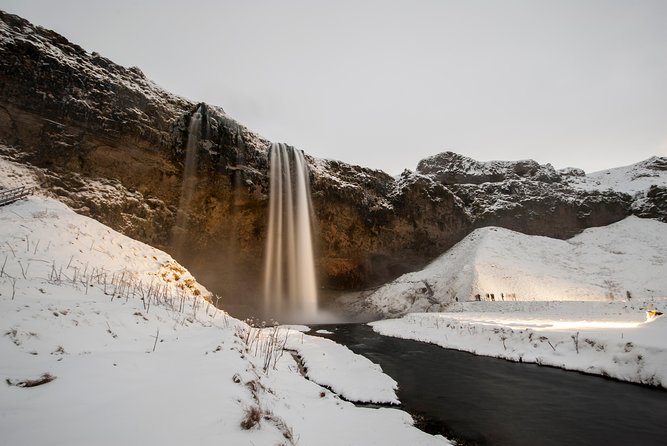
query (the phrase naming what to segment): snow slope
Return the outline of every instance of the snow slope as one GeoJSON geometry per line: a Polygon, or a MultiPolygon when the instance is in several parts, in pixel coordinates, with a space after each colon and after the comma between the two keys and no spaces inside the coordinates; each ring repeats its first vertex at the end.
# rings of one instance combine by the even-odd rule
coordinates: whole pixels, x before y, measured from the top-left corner
{"type": "Polygon", "coordinates": [[[585,176],[577,176],[569,177],[568,181],[573,187],[584,190],[606,190],[610,189],[614,191],[635,195],[646,191],[653,185],[667,187],[667,158],[655,156],[641,162],[627,166],[610,169],[592,173],[585,176]]]}
{"type": "Polygon", "coordinates": [[[433,343],[443,347],[466,351],[479,355],[492,356],[522,362],[529,362],[613,377],[620,380],[647,384],[667,388],[667,319],[663,316],[647,322],[645,310],[651,304],[663,311],[667,310],[667,300],[631,303],[615,302],[471,302],[456,305],[463,311],[453,313],[412,313],[401,318],[371,323],[373,329],[381,334],[433,343]]]}
{"type": "MultiPolygon", "coordinates": [[[[301,360],[312,367],[311,381],[301,374],[299,364],[283,347],[294,331],[281,327],[259,330],[232,318],[208,302],[215,298],[167,254],[126,237],[89,218],[77,215],[64,205],[51,199],[33,197],[0,208],[0,378],[0,445],[152,444],[319,445],[450,444],[442,437],[429,435],[415,428],[409,414],[393,408],[374,409],[357,407],[315,382],[317,376],[328,379],[326,386],[353,399],[359,384],[372,378],[378,385],[364,390],[369,401],[394,401],[393,381],[370,362],[325,340],[293,337],[301,360]],[[322,371],[328,365],[321,358],[335,356],[339,369],[333,378],[322,371]],[[54,380],[31,388],[33,381],[52,376],[54,380]]],[[[1,186],[8,187],[28,178],[18,165],[0,164],[1,186]]]]}
{"type": "Polygon", "coordinates": [[[286,345],[287,348],[296,351],[300,357],[307,377],[317,383],[331,389],[347,400],[358,402],[388,404],[400,404],[395,392],[398,388],[395,380],[383,373],[381,367],[363,356],[354,354],[349,348],[322,337],[306,336],[294,332],[289,335],[286,345]],[[354,380],[350,380],[349,376],[354,376],[354,380]]]}
{"type": "Polygon", "coordinates": [[[667,224],[649,219],[630,217],[606,227],[591,228],[568,240],[526,235],[506,229],[491,227],[476,230],[421,271],[407,274],[380,288],[369,296],[370,304],[385,315],[400,315],[408,312],[439,311],[452,302],[474,300],[517,301],[528,300],[621,300],[667,296],[667,275],[664,270],[667,263],[667,224]]]}

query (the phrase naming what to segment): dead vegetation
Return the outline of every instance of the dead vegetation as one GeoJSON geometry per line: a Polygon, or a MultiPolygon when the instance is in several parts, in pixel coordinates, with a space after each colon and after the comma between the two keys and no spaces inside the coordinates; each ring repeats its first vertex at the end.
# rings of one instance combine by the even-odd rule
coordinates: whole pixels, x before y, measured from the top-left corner
{"type": "MultiPolygon", "coordinates": [[[[180,313],[188,313],[186,320],[193,322],[201,319],[202,314],[213,317],[217,316],[220,298],[209,293],[203,293],[203,289],[185,269],[174,261],[162,263],[158,271],[139,274],[125,269],[118,271],[107,270],[103,267],[91,267],[87,261],[84,265],[72,255],[67,262],[59,266],[57,262],[37,258],[28,260],[25,265],[19,260],[6,255],[0,263],[0,277],[9,282],[12,301],[15,298],[22,280],[28,280],[32,277],[47,281],[50,285],[68,285],[83,291],[87,295],[91,288],[97,288],[112,301],[137,299],[141,301],[145,313],[136,315],[146,320],[152,306],[159,305],[180,313]],[[30,267],[31,262],[43,262],[51,267],[41,275],[32,274],[30,267]],[[7,270],[12,265],[18,274],[10,275],[7,270]]],[[[53,315],[57,317],[68,314],[67,310],[54,311],[53,315]]],[[[227,325],[227,314],[222,312],[227,325]]],[[[44,288],[39,291],[45,293],[44,288]]],[[[6,244],[12,249],[12,245],[6,244]]]]}
{"type": "Polygon", "coordinates": [[[13,328],[5,332],[5,336],[8,336],[13,343],[17,346],[21,346],[21,342],[18,338],[18,332],[16,328],[13,328]]]}
{"type": "Polygon", "coordinates": [[[8,378],[6,380],[7,384],[11,386],[19,387],[24,388],[34,387],[46,384],[56,379],[57,378],[49,373],[43,373],[39,378],[35,379],[28,379],[15,381],[8,378]]]}
{"type": "Polygon", "coordinates": [[[240,424],[241,428],[245,430],[249,430],[259,425],[260,421],[261,421],[262,415],[261,409],[257,406],[251,406],[245,410],[245,415],[240,424]]]}
{"type": "Polygon", "coordinates": [[[241,428],[245,430],[249,430],[260,426],[262,420],[269,422],[280,432],[290,445],[294,445],[294,438],[292,429],[279,417],[268,410],[263,410],[257,405],[249,406],[245,411],[244,416],[240,423],[241,428]]]}
{"type": "Polygon", "coordinates": [[[238,327],[236,335],[244,342],[246,353],[254,353],[254,356],[262,359],[262,371],[267,374],[273,369],[275,370],[278,360],[283,356],[288,338],[290,329],[278,327],[277,323],[270,327],[266,327],[264,322],[260,327],[254,327],[250,324],[238,327]]]}

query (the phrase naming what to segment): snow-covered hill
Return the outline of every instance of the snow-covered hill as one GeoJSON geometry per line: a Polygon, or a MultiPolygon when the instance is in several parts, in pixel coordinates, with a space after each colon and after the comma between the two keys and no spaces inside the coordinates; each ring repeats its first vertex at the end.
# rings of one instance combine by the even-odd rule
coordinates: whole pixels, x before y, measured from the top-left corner
{"type": "MultiPolygon", "coordinates": [[[[210,301],[216,299],[189,272],[165,253],[127,237],[48,198],[33,197],[0,208],[0,433],[0,445],[52,445],[183,444],[284,445],[449,444],[446,439],[417,430],[409,414],[393,408],[376,409],[357,407],[345,399],[396,404],[396,382],[382,372],[377,365],[326,339],[308,336],[288,327],[253,328],[216,308],[210,301]],[[305,377],[301,365],[309,367],[305,377]]],[[[31,172],[20,165],[0,162],[0,188],[32,183],[31,172]]]]}
{"type": "Polygon", "coordinates": [[[585,176],[574,176],[568,177],[568,181],[573,187],[584,190],[613,190],[619,192],[626,193],[633,196],[639,193],[646,192],[652,186],[667,187],[667,158],[655,156],[635,164],[591,173],[585,176]]]}
{"type": "Polygon", "coordinates": [[[475,300],[498,301],[549,300],[613,300],[642,299],[667,296],[667,224],[649,219],[630,217],[606,227],[591,228],[567,241],[527,235],[505,229],[492,227],[478,229],[422,270],[404,275],[374,292],[369,298],[369,302],[385,315],[397,315],[418,311],[439,311],[451,302],[475,300]]]}

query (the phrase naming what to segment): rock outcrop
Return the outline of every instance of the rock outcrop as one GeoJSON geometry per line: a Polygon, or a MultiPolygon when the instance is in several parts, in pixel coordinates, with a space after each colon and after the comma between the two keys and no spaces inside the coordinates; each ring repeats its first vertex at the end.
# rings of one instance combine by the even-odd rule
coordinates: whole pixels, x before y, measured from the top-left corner
{"type": "Polygon", "coordinates": [[[561,182],[561,177],[550,164],[542,165],[533,160],[507,161],[497,161],[481,162],[459,154],[448,151],[427,158],[420,161],[417,166],[417,172],[433,177],[437,181],[445,185],[460,184],[472,184],[493,183],[516,179],[526,179],[548,183],[561,182]]]}
{"type": "MultiPolygon", "coordinates": [[[[193,102],[166,92],[146,78],[139,69],[122,67],[95,53],[90,54],[56,33],[31,24],[20,17],[0,12],[0,143],[6,145],[1,154],[32,166],[39,172],[43,190],[60,198],[79,212],[93,217],[124,233],[172,253],[231,308],[233,303],[245,304],[259,294],[268,200],[268,142],[229,117],[222,108],[193,102]],[[197,186],[188,208],[187,224],[176,228],[176,216],[183,180],[185,152],[191,118],[198,110],[202,117],[197,146],[197,186]],[[186,241],[179,250],[173,243],[174,233],[186,241]]],[[[316,255],[322,286],[333,290],[359,289],[379,284],[421,267],[479,226],[496,225],[531,234],[566,238],[588,227],[616,222],[632,212],[632,197],[622,193],[577,189],[563,178],[577,177],[577,172],[556,172],[552,167],[531,161],[482,163],[448,152],[421,161],[416,172],[407,171],[395,179],[383,172],[335,161],[309,158],[318,247],[316,255]]],[[[657,190],[652,204],[660,209],[663,190],[657,190]]]]}

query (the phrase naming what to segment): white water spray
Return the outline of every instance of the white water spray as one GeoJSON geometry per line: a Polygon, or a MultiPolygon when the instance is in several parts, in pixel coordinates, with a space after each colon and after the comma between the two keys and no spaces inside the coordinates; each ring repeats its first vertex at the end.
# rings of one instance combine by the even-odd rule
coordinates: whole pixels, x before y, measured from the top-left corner
{"type": "Polygon", "coordinates": [[[315,273],[311,221],[312,206],[310,194],[309,172],[302,152],[284,144],[272,144],[270,151],[270,182],[269,221],[267,237],[264,288],[265,313],[275,317],[305,321],[314,319],[318,310],[316,277],[315,273]]]}

